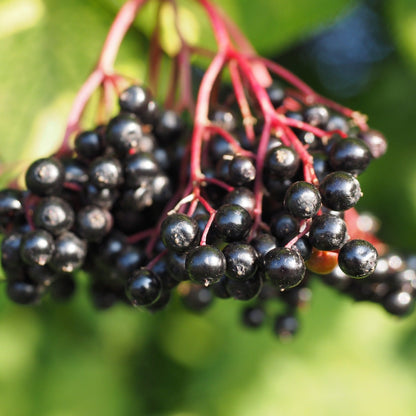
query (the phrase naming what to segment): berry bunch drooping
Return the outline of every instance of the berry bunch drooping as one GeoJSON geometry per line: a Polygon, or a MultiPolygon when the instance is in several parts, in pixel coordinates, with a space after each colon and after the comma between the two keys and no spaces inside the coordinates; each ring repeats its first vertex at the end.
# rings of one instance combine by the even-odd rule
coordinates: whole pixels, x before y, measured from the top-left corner
{"type": "Polygon", "coordinates": [[[152,44],[150,87],[137,83],[126,86],[126,78],[114,72],[112,67],[119,43],[145,0],[129,0],[121,10],[110,31],[96,69],[81,89],[72,109],[63,143],[57,154],[33,161],[25,173],[26,190],[5,189],[0,192],[0,225],[4,234],[1,250],[8,297],[18,304],[36,304],[47,295],[58,300],[68,299],[74,293],[77,272],[82,269],[89,274],[91,299],[96,308],[105,309],[119,302],[156,311],[166,307],[173,293],[182,297],[185,306],[199,313],[217,298],[244,301],[242,322],[250,328],[259,328],[270,313],[269,303],[279,300],[284,307],[283,312],[274,318],[273,330],[281,337],[292,336],[299,328],[297,310],[309,302],[312,293],[310,283],[314,279],[321,279],[357,299],[381,303],[391,314],[404,315],[411,311],[416,291],[416,265],[412,259],[394,266],[393,256],[374,235],[374,227],[364,227],[355,206],[363,195],[358,177],[387,149],[385,139],[379,132],[369,129],[364,116],[318,95],[299,79],[280,66],[256,55],[238,29],[207,0],[198,0],[211,21],[218,46],[199,86],[196,102],[192,94],[190,56],[199,52],[180,37],[182,43],[164,105],[151,93],[156,91],[161,46],[156,35],[152,44]],[[104,86],[103,108],[111,108],[111,90],[118,95],[119,107],[116,114],[110,112],[91,129],[80,129],[83,109],[98,86],[104,86]],[[220,73],[229,72],[232,87],[221,82],[220,73]],[[193,117],[182,117],[185,109],[193,117]]]}

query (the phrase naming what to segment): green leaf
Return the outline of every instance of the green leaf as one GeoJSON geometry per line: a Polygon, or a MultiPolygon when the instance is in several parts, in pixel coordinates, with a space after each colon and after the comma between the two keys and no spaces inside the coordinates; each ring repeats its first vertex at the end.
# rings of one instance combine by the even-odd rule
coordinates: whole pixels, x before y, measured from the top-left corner
{"type": "Polygon", "coordinates": [[[399,51],[405,59],[413,68],[416,72],[416,2],[412,0],[395,0],[397,1],[387,2],[386,16],[389,16],[391,20],[392,33],[396,41],[397,45],[399,51]]]}

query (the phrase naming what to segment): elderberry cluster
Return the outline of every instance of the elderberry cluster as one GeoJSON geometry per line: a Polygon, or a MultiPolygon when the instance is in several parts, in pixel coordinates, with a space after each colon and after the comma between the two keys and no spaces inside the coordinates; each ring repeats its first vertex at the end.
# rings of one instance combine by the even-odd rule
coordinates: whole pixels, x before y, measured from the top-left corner
{"type": "Polygon", "coordinates": [[[7,189],[0,192],[0,225],[5,236],[2,243],[2,265],[6,280],[7,295],[12,301],[23,304],[34,304],[47,294],[56,299],[66,299],[73,293],[76,281],[74,271],[83,270],[89,274],[91,297],[96,308],[107,308],[119,301],[157,311],[167,305],[175,288],[186,306],[195,311],[203,311],[215,298],[251,301],[243,310],[243,322],[250,327],[260,327],[267,315],[267,305],[278,299],[285,307],[284,312],[275,317],[274,330],[280,336],[293,335],[298,329],[297,312],[311,297],[310,280],[317,275],[357,298],[380,301],[390,313],[401,315],[410,310],[416,280],[408,269],[380,272],[384,261],[377,263],[378,253],[371,241],[356,233],[354,224],[349,224],[344,213],[354,207],[362,196],[358,175],[365,171],[372,160],[381,156],[386,150],[385,138],[375,130],[360,131],[351,120],[318,104],[308,106],[292,97],[282,86],[275,84],[267,90],[271,103],[285,118],[297,120],[326,134],[320,136],[305,129],[288,127],[310,157],[314,180],[305,174],[306,163],[294,146],[285,143],[279,130],[272,130],[262,162],[262,172],[257,172],[262,121],[259,110],[254,140],[250,140],[242,122],[229,107],[217,107],[210,115],[210,123],[220,129],[205,137],[201,151],[201,180],[194,187],[194,193],[183,194],[189,182],[190,135],[183,120],[174,111],[161,109],[146,87],[133,85],[119,96],[120,113],[106,124],[78,134],[74,143],[74,156],[54,156],[37,160],[26,171],[26,191],[7,189]],[[296,109],[286,107],[287,97],[296,104],[296,109]]]}

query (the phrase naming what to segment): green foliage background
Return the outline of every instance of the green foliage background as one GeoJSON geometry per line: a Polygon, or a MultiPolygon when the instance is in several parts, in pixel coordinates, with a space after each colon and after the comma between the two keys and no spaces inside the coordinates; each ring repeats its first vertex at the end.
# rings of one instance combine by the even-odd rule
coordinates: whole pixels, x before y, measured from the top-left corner
{"type": "MultiPolygon", "coordinates": [[[[196,316],[184,310],[176,299],[166,311],[153,315],[120,307],[99,313],[92,309],[85,290],[80,290],[74,301],[64,305],[46,303],[33,309],[14,306],[0,293],[0,415],[46,415],[50,416],[109,415],[229,416],[260,415],[416,415],[416,319],[397,320],[375,305],[355,304],[316,282],[312,306],[301,315],[302,331],[291,344],[282,344],[273,337],[269,327],[254,333],[239,326],[239,302],[218,302],[204,315],[196,316]]],[[[122,0],[0,0],[0,154],[3,165],[13,164],[18,171],[28,161],[53,151],[62,134],[72,99],[93,66],[106,33],[122,0]]],[[[363,93],[346,104],[369,114],[371,125],[385,133],[391,143],[388,154],[361,177],[365,196],[360,208],[373,210],[383,221],[382,237],[396,247],[416,252],[415,232],[416,228],[415,108],[416,82],[416,3],[412,0],[384,1],[385,20],[398,51],[381,65],[363,93]]],[[[223,0],[218,3],[234,18],[261,53],[276,55],[348,10],[354,3],[347,0],[257,0],[223,0]]],[[[147,19],[141,19],[129,34],[121,51],[117,68],[140,78],[145,76],[147,19]]],[[[86,286],[87,278],[81,275],[81,286],[86,286]]],[[[206,36],[202,26],[199,36],[206,36]]]]}

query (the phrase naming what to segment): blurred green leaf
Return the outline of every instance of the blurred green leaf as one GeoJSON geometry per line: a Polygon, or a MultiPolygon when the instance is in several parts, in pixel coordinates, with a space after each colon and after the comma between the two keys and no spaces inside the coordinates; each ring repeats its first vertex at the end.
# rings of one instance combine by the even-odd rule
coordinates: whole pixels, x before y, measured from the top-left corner
{"type": "MultiPolygon", "coordinates": [[[[254,46],[259,53],[264,54],[277,53],[293,43],[310,35],[315,30],[324,24],[328,24],[338,15],[356,2],[349,0],[297,0],[293,1],[281,0],[260,0],[256,1],[246,0],[223,0],[215,2],[240,28],[254,46]]],[[[184,18],[181,22],[181,29],[198,40],[198,44],[211,48],[215,47],[214,41],[209,23],[204,13],[198,5],[192,0],[179,1],[179,9],[190,9],[197,17],[198,25],[194,26],[193,19],[184,18]]],[[[137,21],[136,27],[149,35],[154,25],[155,13],[157,6],[156,2],[152,2],[145,6],[145,10],[137,21]]],[[[102,0],[116,10],[123,4],[125,0],[102,0]]],[[[176,37],[173,25],[165,29],[170,32],[165,35],[170,43],[176,37]]]]}
{"type": "MultiPolygon", "coordinates": [[[[0,124],[0,136],[3,140],[7,138],[7,146],[2,146],[0,153],[1,160],[9,162],[49,154],[57,146],[65,128],[65,121],[75,94],[94,66],[113,17],[113,13],[95,1],[73,0],[69,2],[49,0],[8,0],[0,5],[0,22],[9,21],[7,27],[0,31],[0,54],[2,61],[0,68],[0,94],[3,105],[3,120],[0,124]]],[[[137,62],[131,66],[136,70],[142,67],[144,56],[142,52],[140,38],[133,44],[128,36],[126,40],[127,48],[122,48],[121,55],[124,65],[137,62]]]]}
{"type": "Polygon", "coordinates": [[[414,71],[416,71],[416,2],[413,0],[396,0],[394,1],[386,2],[387,9],[385,14],[390,18],[391,22],[392,33],[396,39],[397,45],[399,51],[407,62],[412,65],[414,71]]]}

